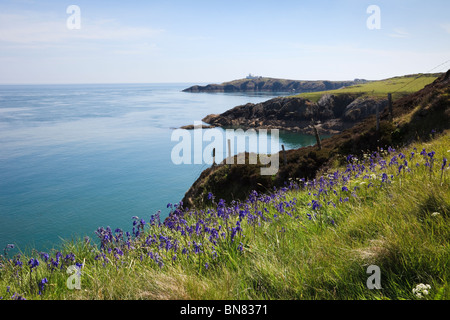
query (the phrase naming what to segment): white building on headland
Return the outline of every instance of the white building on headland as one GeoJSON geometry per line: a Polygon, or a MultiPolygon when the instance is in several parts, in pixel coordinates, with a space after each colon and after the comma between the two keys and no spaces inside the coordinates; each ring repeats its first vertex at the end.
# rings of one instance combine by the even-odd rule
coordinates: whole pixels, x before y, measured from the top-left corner
{"type": "Polygon", "coordinates": [[[261,76],[255,76],[250,73],[249,74],[246,78],[247,79],[260,79],[263,77],[261,76]]]}

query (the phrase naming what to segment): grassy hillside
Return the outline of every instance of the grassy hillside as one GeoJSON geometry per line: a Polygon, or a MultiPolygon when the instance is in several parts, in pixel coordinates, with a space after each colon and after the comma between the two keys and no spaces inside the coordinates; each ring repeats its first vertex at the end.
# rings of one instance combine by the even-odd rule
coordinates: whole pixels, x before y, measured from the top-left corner
{"type": "Polygon", "coordinates": [[[309,99],[316,102],[319,100],[322,95],[327,94],[337,94],[337,95],[346,93],[351,94],[355,94],[359,96],[367,96],[379,98],[386,98],[388,93],[392,93],[393,100],[394,100],[406,95],[420,90],[437,79],[440,74],[416,74],[418,75],[413,75],[397,77],[377,81],[373,81],[357,85],[346,87],[341,89],[307,93],[302,93],[296,96],[309,99]]]}
{"type": "MultiPolygon", "coordinates": [[[[393,101],[393,121],[389,120],[388,108],[384,109],[380,116],[380,127],[377,133],[376,128],[376,121],[375,116],[371,116],[349,129],[322,141],[322,149],[318,150],[317,145],[286,151],[286,164],[280,160],[280,167],[276,176],[264,176],[260,174],[261,164],[253,165],[219,165],[205,169],[197,180],[188,191],[183,199],[184,204],[190,206],[198,206],[205,202],[208,192],[212,192],[217,196],[228,201],[235,199],[244,200],[252,190],[264,192],[273,188],[283,186],[287,179],[291,177],[298,178],[313,179],[319,170],[336,161],[340,162],[349,154],[360,155],[368,150],[374,151],[378,148],[392,146],[396,147],[406,145],[418,138],[429,139],[431,131],[440,132],[450,128],[450,70],[445,74],[441,75],[437,80],[418,91],[393,101]]],[[[279,159],[283,159],[283,155],[279,154],[279,159]]]]}
{"type": "Polygon", "coordinates": [[[246,201],[227,203],[210,195],[208,206],[201,210],[186,211],[175,205],[167,206],[172,212],[171,218],[161,224],[155,215],[148,221],[134,216],[132,229],[129,234],[120,229],[100,228],[97,232],[99,242],[78,241],[68,244],[60,251],[45,253],[35,253],[33,257],[20,255],[11,248],[5,248],[0,267],[0,296],[4,299],[24,298],[29,299],[450,299],[450,183],[448,158],[450,154],[450,132],[446,131],[435,139],[426,143],[416,143],[403,150],[382,150],[356,158],[349,155],[345,166],[332,167],[320,177],[307,183],[301,180],[293,181],[286,187],[267,194],[252,193],[246,201]],[[374,264],[380,268],[382,289],[368,290],[367,285],[367,267],[374,264]],[[68,289],[66,268],[77,264],[80,268],[80,289],[68,289]],[[431,286],[420,298],[412,291],[421,283],[431,286]]]}

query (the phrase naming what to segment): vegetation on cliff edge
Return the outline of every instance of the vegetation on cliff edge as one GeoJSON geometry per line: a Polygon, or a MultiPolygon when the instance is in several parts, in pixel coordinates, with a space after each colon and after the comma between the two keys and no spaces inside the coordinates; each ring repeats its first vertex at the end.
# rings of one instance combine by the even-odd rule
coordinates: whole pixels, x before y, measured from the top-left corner
{"type": "Polygon", "coordinates": [[[106,227],[97,229],[98,242],[85,240],[75,241],[54,252],[35,252],[31,257],[15,252],[13,246],[6,247],[0,261],[0,296],[3,300],[16,299],[450,299],[450,251],[450,183],[448,158],[450,142],[450,133],[447,131],[428,143],[415,143],[406,149],[385,149],[358,157],[349,154],[344,165],[331,168],[317,179],[290,181],[289,185],[265,194],[254,192],[244,201],[227,203],[212,194],[208,196],[209,204],[202,209],[186,210],[179,205],[167,205],[172,214],[162,223],[156,214],[148,220],[133,216],[132,232],[106,227]],[[381,288],[370,290],[367,286],[369,264],[380,268],[381,288]],[[72,278],[66,271],[71,265],[74,273],[72,278]]]}

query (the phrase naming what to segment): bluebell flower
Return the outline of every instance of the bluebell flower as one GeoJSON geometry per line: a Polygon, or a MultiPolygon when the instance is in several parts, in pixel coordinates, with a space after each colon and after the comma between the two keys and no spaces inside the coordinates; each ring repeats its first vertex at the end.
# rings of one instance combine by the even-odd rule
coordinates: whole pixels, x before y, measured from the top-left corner
{"type": "Polygon", "coordinates": [[[314,210],[319,209],[321,205],[320,204],[318,201],[314,200],[312,200],[312,209],[314,210]]]}
{"type": "Polygon", "coordinates": [[[31,270],[39,265],[39,263],[38,259],[31,258],[28,262],[29,265],[31,270]]]}
{"type": "Polygon", "coordinates": [[[44,260],[44,262],[47,262],[49,258],[49,254],[44,252],[40,252],[40,257],[41,255],[42,260],[44,260]]]}
{"type": "Polygon", "coordinates": [[[195,241],[193,242],[194,246],[194,252],[197,254],[201,252],[200,248],[202,244],[200,243],[196,243],[195,241]]]}
{"type": "Polygon", "coordinates": [[[39,295],[41,295],[43,290],[44,290],[44,287],[47,282],[48,284],[48,282],[47,278],[43,278],[39,283],[39,295]]]}
{"type": "Polygon", "coordinates": [[[27,299],[22,296],[16,293],[15,292],[11,298],[13,300],[25,300],[27,299]]]}

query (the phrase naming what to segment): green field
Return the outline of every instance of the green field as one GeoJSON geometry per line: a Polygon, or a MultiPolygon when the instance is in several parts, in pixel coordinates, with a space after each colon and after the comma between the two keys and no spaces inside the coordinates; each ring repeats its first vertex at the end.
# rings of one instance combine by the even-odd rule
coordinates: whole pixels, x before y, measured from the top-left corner
{"type": "Polygon", "coordinates": [[[351,86],[335,90],[315,92],[303,93],[295,96],[306,98],[316,102],[317,102],[323,94],[333,94],[337,95],[342,94],[355,94],[359,96],[368,96],[378,98],[386,98],[388,93],[392,93],[393,100],[397,99],[408,94],[421,90],[422,88],[436,80],[439,75],[437,74],[419,74],[415,75],[396,77],[377,81],[373,81],[359,85],[351,86]]]}

